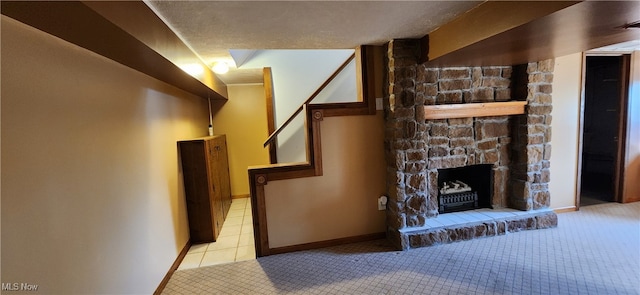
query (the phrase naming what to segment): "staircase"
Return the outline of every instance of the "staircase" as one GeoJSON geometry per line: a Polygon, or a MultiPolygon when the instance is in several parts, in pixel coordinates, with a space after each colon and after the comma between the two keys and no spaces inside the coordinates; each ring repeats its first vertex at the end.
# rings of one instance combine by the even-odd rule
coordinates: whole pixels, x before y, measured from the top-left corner
{"type": "MultiPolygon", "coordinates": [[[[253,211],[254,234],[256,243],[256,253],[258,257],[274,254],[313,248],[375,238],[380,238],[384,236],[384,230],[371,234],[343,237],[336,239],[306,242],[301,244],[294,243],[286,246],[270,245],[269,238],[269,230],[274,228],[268,226],[269,195],[267,186],[271,182],[290,179],[298,179],[323,175],[323,158],[321,133],[321,127],[324,119],[329,117],[350,116],[376,115],[375,102],[375,81],[374,68],[376,64],[375,52],[378,48],[371,46],[363,46],[355,50],[355,54],[350,58],[315,92],[307,99],[285,123],[271,134],[264,145],[270,147],[272,164],[268,165],[250,167],[248,171],[251,199],[253,211]],[[277,136],[300,112],[305,114],[305,124],[307,161],[299,163],[275,163],[275,149],[277,136]],[[311,104],[313,100],[346,66],[354,57],[356,61],[356,66],[358,94],[362,97],[358,102],[346,103],[311,104]]],[[[271,82],[266,78],[264,87],[270,87],[271,82]]],[[[291,232],[296,232],[295,224],[292,224],[291,232]]],[[[322,208],[316,208],[312,211],[322,210],[322,208]]],[[[297,213],[289,212],[293,215],[297,213]]]]}

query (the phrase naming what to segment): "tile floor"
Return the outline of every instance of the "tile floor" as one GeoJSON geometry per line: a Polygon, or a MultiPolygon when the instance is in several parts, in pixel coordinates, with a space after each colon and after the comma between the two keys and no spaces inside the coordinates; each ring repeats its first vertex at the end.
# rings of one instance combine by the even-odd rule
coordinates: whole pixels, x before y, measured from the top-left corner
{"type": "Polygon", "coordinates": [[[256,258],[254,245],[253,226],[251,210],[251,204],[248,197],[240,199],[233,199],[230,209],[219,236],[216,242],[192,245],[187,254],[178,268],[180,270],[234,262],[254,259],[256,258]]]}

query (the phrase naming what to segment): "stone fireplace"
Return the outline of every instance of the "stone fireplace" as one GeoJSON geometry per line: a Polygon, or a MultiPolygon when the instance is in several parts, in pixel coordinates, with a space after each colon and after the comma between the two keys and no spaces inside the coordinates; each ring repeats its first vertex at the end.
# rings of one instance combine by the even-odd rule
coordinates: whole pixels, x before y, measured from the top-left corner
{"type": "Polygon", "coordinates": [[[524,230],[553,227],[557,225],[557,217],[549,208],[550,193],[548,188],[550,160],[551,86],[553,75],[553,59],[516,66],[433,68],[418,63],[420,45],[418,40],[394,40],[387,45],[387,82],[385,102],[387,172],[388,202],[387,215],[388,237],[400,250],[524,230]],[[514,100],[528,102],[524,114],[436,119],[425,119],[424,105],[504,102],[514,100]],[[469,168],[468,176],[454,176],[464,183],[472,182],[475,190],[479,190],[477,204],[468,204],[468,196],[453,200],[450,210],[442,210],[440,197],[443,184],[442,175],[469,168]]]}

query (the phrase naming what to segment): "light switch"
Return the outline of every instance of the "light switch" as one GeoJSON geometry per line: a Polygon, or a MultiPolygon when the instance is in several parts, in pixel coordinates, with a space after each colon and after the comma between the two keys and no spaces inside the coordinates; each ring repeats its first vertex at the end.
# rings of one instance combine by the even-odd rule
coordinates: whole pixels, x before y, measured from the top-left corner
{"type": "Polygon", "coordinates": [[[383,98],[376,98],[376,110],[383,110],[383,98]]]}

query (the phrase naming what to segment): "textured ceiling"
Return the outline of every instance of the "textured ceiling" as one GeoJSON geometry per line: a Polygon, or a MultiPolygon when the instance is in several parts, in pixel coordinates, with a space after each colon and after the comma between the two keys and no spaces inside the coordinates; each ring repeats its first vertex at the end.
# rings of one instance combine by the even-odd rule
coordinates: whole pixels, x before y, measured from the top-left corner
{"type": "Polygon", "coordinates": [[[634,40],[630,41],[621,43],[590,50],[592,52],[628,52],[633,51],[640,50],[640,40],[634,40]]]}
{"type": "MultiPolygon", "coordinates": [[[[146,2],[208,65],[220,60],[230,60],[229,49],[343,49],[354,48],[359,45],[369,45],[382,44],[392,39],[421,37],[476,6],[483,1],[148,1],[146,2]]],[[[228,84],[251,82],[251,77],[263,73],[254,70],[252,73],[232,71],[228,74],[218,76],[228,84]]]]}

